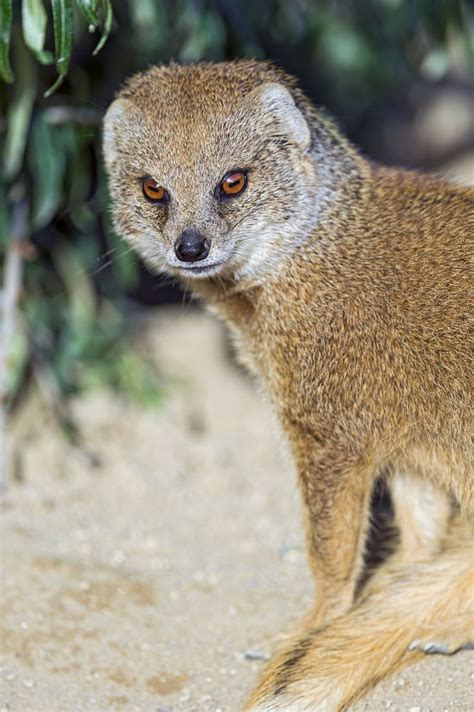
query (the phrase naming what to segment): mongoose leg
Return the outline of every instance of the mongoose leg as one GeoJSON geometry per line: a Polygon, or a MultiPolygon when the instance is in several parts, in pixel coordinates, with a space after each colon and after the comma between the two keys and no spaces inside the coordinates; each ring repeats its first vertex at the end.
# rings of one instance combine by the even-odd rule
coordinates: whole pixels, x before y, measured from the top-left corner
{"type": "Polygon", "coordinates": [[[395,513],[395,517],[399,532],[399,542],[395,551],[386,562],[376,569],[362,589],[361,596],[366,595],[380,586],[385,578],[390,575],[395,566],[426,560],[440,552],[454,517],[452,503],[448,494],[428,480],[397,470],[390,478],[390,491],[395,513]]]}
{"type": "Polygon", "coordinates": [[[418,560],[439,552],[447,532],[452,512],[452,506],[448,494],[427,480],[401,472],[396,472],[391,479],[391,493],[395,510],[396,520],[400,530],[400,543],[396,556],[398,561],[407,563],[418,560]]]}
{"type": "Polygon", "coordinates": [[[363,564],[363,551],[367,533],[370,499],[375,473],[374,464],[358,455],[348,454],[344,448],[337,444],[322,448],[308,438],[296,441],[295,452],[300,484],[303,496],[309,557],[316,582],[316,605],[309,617],[314,627],[348,610],[353,602],[355,589],[363,564]]]}
{"type": "Polygon", "coordinates": [[[474,611],[474,586],[472,545],[469,536],[456,542],[453,536],[452,543],[440,555],[428,561],[414,564],[399,564],[383,581],[383,586],[365,597],[345,615],[318,630],[309,627],[285,646],[269,665],[260,684],[245,708],[247,712],[339,712],[346,709],[379,681],[396,670],[418,659],[423,654],[417,649],[409,649],[413,640],[444,640],[448,632],[453,651],[468,646],[473,637],[474,611]]]}

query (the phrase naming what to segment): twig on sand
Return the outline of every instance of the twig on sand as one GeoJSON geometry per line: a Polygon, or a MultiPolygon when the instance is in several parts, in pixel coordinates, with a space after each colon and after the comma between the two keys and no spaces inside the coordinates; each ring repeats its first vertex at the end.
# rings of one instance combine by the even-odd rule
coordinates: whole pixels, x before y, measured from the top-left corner
{"type": "Polygon", "coordinates": [[[24,194],[24,187],[20,185],[13,187],[12,194],[13,209],[11,237],[7,248],[4,272],[4,283],[1,292],[0,358],[0,493],[6,489],[6,427],[7,391],[8,377],[11,366],[11,349],[16,323],[17,305],[22,283],[23,266],[22,245],[27,236],[29,206],[24,194]]]}

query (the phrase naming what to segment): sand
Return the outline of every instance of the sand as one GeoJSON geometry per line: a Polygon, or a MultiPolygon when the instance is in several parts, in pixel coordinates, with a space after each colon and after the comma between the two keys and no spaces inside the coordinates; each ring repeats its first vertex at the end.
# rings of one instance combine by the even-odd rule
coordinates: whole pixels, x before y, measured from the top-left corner
{"type": "MultiPolygon", "coordinates": [[[[299,501],[293,471],[282,453],[269,409],[250,379],[230,361],[222,327],[205,314],[172,308],[153,315],[143,337],[147,351],[160,368],[167,389],[160,409],[145,409],[129,404],[110,392],[94,392],[73,402],[73,410],[88,449],[101,461],[95,468],[85,454],[66,445],[39,400],[33,396],[12,425],[10,435],[17,478],[10,486],[1,509],[2,544],[0,712],[91,712],[111,710],[150,712],[237,712],[282,633],[291,629],[310,603],[313,590],[303,546],[299,501]]],[[[430,657],[381,685],[353,710],[431,712],[473,710],[474,654],[464,652],[452,657],[430,657]]]]}

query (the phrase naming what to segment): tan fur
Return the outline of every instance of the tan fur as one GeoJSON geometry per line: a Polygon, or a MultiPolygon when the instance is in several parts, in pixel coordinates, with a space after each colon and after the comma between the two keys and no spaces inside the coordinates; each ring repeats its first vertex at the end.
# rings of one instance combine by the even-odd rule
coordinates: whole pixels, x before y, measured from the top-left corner
{"type": "Polygon", "coordinates": [[[232,326],[244,358],[263,381],[288,440],[297,467],[305,514],[309,556],[318,591],[313,612],[305,618],[304,629],[271,663],[246,710],[341,710],[386,674],[420,654],[406,649],[411,642],[445,638],[451,652],[470,640],[472,550],[468,522],[472,514],[472,241],[474,229],[474,193],[419,174],[378,167],[363,159],[322,113],[316,110],[297,87],[295,81],[268,63],[239,62],[153,68],[129,81],[106,116],[104,148],[117,228],[152,266],[179,276],[232,326]],[[396,510],[402,530],[400,550],[354,601],[361,573],[372,489],[380,471],[391,471],[396,510]],[[208,274],[187,272],[174,255],[173,246],[184,228],[196,228],[211,240],[208,274]],[[215,197],[214,188],[229,170],[248,168],[249,186],[241,196],[223,205],[215,197]],[[144,202],[139,178],[149,174],[169,191],[171,198],[166,209],[144,202]]]}
{"type": "Polygon", "coordinates": [[[435,559],[428,558],[415,564],[387,566],[382,580],[345,615],[318,629],[306,626],[271,663],[246,709],[255,712],[332,712],[345,709],[387,675],[422,658],[421,641],[444,641],[451,652],[456,650],[469,638],[474,636],[473,604],[474,579],[473,569],[472,530],[459,522],[453,529],[442,554],[435,559]],[[298,661],[298,673],[283,687],[287,677],[288,663],[301,651],[305,653],[298,661]],[[275,687],[281,680],[280,694],[274,695],[275,687]],[[414,649],[412,642],[420,646],[414,649]]]}

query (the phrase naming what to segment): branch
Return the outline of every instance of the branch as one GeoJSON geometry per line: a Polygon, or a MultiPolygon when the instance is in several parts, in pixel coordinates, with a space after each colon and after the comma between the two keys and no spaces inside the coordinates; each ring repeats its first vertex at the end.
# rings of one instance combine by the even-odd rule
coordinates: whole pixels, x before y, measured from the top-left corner
{"type": "Polygon", "coordinates": [[[8,374],[11,367],[10,359],[12,342],[15,330],[17,305],[21,287],[23,268],[22,245],[27,236],[28,204],[24,196],[24,186],[17,186],[12,190],[13,206],[13,214],[11,239],[7,250],[4,271],[4,282],[1,295],[0,356],[0,493],[6,489],[6,423],[8,374]]]}
{"type": "Polygon", "coordinates": [[[44,110],[43,115],[46,122],[51,125],[58,125],[74,123],[85,126],[99,126],[103,119],[104,112],[98,109],[73,107],[69,106],[59,106],[50,107],[44,110]]]}

